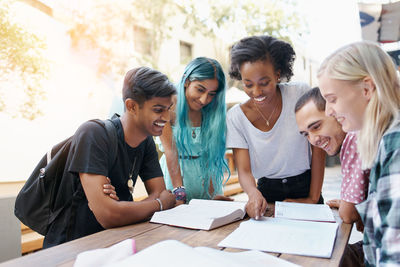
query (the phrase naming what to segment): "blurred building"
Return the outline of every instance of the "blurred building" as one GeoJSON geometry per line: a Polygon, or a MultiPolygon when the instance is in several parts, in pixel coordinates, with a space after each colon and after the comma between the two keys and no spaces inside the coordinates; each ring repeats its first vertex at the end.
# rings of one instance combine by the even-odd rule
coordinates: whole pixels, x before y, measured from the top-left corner
{"type": "Polygon", "coordinates": [[[362,29],[362,36],[363,40],[367,40],[379,43],[383,49],[387,51],[400,71],[400,1],[364,1],[359,3],[359,7],[360,21],[362,29]]]}

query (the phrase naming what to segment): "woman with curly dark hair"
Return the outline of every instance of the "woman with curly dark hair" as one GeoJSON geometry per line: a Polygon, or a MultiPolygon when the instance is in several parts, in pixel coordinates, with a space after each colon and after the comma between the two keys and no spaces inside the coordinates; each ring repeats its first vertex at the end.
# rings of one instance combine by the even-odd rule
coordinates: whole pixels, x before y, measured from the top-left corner
{"type": "MultiPolygon", "coordinates": [[[[300,134],[296,123],[294,109],[296,101],[310,87],[303,83],[288,82],[293,74],[292,69],[296,54],[290,44],[269,36],[253,36],[242,39],[232,47],[231,56],[230,77],[242,81],[244,90],[250,98],[247,102],[232,107],[227,114],[227,147],[232,148],[235,162],[238,172],[240,184],[249,197],[246,209],[249,216],[257,219],[265,213],[267,202],[286,201],[309,203],[323,203],[321,192],[324,173],[325,154],[322,149],[315,147],[311,148],[306,138],[300,134]]],[[[321,140],[323,146],[329,146],[329,140],[321,140]]]]}

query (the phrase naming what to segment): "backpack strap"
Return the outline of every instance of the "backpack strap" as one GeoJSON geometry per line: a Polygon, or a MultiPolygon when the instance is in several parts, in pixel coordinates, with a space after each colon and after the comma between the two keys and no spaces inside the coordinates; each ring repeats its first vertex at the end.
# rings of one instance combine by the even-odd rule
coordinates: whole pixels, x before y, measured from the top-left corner
{"type": "Polygon", "coordinates": [[[89,121],[91,121],[101,125],[101,126],[105,128],[109,141],[109,145],[110,153],[111,157],[109,157],[109,167],[108,172],[110,172],[115,163],[117,158],[118,144],[118,139],[117,130],[114,124],[111,119],[103,120],[96,119],[92,120],[89,121]]]}
{"type": "Polygon", "coordinates": [[[114,165],[116,161],[117,157],[118,145],[118,139],[117,130],[112,120],[108,119],[103,121],[104,122],[108,137],[109,137],[111,148],[110,146],[111,151],[111,155],[112,155],[109,159],[109,172],[114,165]]]}
{"type": "MultiPolygon", "coordinates": [[[[117,130],[112,120],[109,119],[105,120],[91,120],[104,126],[110,141],[109,146],[110,144],[110,151],[111,157],[109,157],[109,163],[108,176],[111,170],[115,163],[117,158],[118,144],[118,139],[117,130]]],[[[69,222],[66,227],[66,241],[70,241],[74,238],[73,231],[75,223],[75,219],[78,205],[80,201],[84,198],[84,191],[81,183],[79,183],[78,187],[74,193],[71,202],[71,211],[69,215],[69,222]]]]}

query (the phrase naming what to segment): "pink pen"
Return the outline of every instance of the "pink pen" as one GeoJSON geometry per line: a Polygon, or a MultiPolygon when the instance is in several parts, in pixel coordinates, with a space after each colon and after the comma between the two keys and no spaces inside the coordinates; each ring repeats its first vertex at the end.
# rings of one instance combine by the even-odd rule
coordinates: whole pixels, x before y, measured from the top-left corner
{"type": "Polygon", "coordinates": [[[132,239],[132,254],[135,254],[137,252],[136,248],[136,244],[135,239],[132,239]]]}

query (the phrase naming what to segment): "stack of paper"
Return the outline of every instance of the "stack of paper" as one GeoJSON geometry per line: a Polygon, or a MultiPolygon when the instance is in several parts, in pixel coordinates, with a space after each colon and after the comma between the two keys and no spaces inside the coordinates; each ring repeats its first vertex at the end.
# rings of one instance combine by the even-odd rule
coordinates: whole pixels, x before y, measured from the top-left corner
{"type": "Polygon", "coordinates": [[[259,220],[252,219],[246,222],[242,222],[238,228],[217,245],[221,247],[230,247],[242,249],[249,249],[280,253],[284,253],[325,258],[330,258],[332,254],[338,227],[338,223],[323,222],[318,221],[332,221],[333,216],[330,210],[327,211],[322,205],[303,204],[293,203],[281,203],[277,202],[275,208],[276,215],[286,218],[273,218],[263,217],[259,220]]]}

